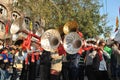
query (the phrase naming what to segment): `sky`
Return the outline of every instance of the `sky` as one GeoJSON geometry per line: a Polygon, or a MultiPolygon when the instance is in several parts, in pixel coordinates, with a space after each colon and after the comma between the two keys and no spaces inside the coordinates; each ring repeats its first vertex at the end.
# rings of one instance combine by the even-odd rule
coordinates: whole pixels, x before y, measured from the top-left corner
{"type": "MultiPolygon", "coordinates": [[[[108,14],[107,18],[108,24],[106,25],[114,27],[113,28],[113,30],[111,32],[112,36],[111,34],[111,38],[114,38],[116,33],[118,32],[114,32],[116,25],[115,27],[116,23],[116,16],[118,16],[120,22],[119,8],[120,6],[120,0],[100,0],[100,3],[103,3],[103,6],[100,10],[101,15],[102,14],[106,14],[107,13],[108,14]]],[[[119,24],[120,26],[120,23],[119,24]]]]}

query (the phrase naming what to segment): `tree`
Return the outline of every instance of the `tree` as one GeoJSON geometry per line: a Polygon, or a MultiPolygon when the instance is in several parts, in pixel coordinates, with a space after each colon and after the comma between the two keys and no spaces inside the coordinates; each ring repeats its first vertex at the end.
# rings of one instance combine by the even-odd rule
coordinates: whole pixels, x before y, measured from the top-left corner
{"type": "Polygon", "coordinates": [[[92,37],[94,37],[101,34],[106,33],[106,31],[108,31],[112,29],[109,27],[105,25],[108,23],[104,22],[103,23],[103,19],[107,18],[106,17],[106,15],[100,15],[99,9],[102,7],[99,3],[99,0],[23,0],[18,0],[18,4],[14,7],[17,7],[24,11],[28,10],[31,15],[32,20],[37,17],[40,16],[40,17],[45,19],[46,23],[46,29],[59,27],[60,25],[64,26],[65,23],[69,21],[75,21],[79,24],[79,28],[82,33],[84,34],[85,38],[92,37]]]}

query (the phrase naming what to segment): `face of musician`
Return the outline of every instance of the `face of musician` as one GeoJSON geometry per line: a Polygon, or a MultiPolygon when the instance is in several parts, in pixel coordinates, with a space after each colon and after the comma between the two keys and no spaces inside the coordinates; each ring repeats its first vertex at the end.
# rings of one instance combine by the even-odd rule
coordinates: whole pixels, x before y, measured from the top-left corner
{"type": "Polygon", "coordinates": [[[98,46],[99,46],[100,49],[101,47],[102,51],[106,43],[104,41],[100,41],[98,46]]]}

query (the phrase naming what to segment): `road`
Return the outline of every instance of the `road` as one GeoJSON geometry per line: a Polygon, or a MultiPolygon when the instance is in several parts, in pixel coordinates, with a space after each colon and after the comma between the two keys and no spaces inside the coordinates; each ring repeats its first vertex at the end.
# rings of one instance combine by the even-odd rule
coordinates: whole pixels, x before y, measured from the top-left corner
{"type": "MultiPolygon", "coordinates": [[[[84,79],[84,80],[88,80],[86,76],[84,79]]],[[[36,80],[40,80],[40,78],[36,78],[36,80]]],[[[11,79],[6,79],[9,80],[11,79]]],[[[19,80],[18,78],[17,80],[19,80]]]]}

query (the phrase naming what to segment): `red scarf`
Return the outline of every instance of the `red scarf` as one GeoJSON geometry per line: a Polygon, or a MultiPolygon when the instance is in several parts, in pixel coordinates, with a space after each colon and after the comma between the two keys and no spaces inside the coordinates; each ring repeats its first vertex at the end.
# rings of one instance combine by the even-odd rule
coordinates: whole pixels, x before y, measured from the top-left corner
{"type": "Polygon", "coordinates": [[[36,55],[36,60],[39,60],[39,55],[41,55],[37,52],[34,54],[36,54],[35,57],[36,55]]]}
{"type": "Polygon", "coordinates": [[[98,55],[101,62],[103,60],[102,56],[102,52],[101,49],[97,49],[98,55]]]}
{"type": "Polygon", "coordinates": [[[29,58],[28,54],[27,57],[25,59],[25,63],[27,66],[28,62],[28,56],[29,58]]]}
{"type": "Polygon", "coordinates": [[[31,55],[31,62],[35,62],[35,57],[33,52],[31,55]]]}
{"type": "Polygon", "coordinates": [[[59,55],[66,55],[66,51],[64,49],[63,45],[61,43],[58,48],[58,51],[59,55]]]}
{"type": "Polygon", "coordinates": [[[93,48],[92,46],[88,46],[86,47],[79,48],[81,49],[77,52],[80,54],[81,55],[83,51],[87,51],[93,48]]]}

